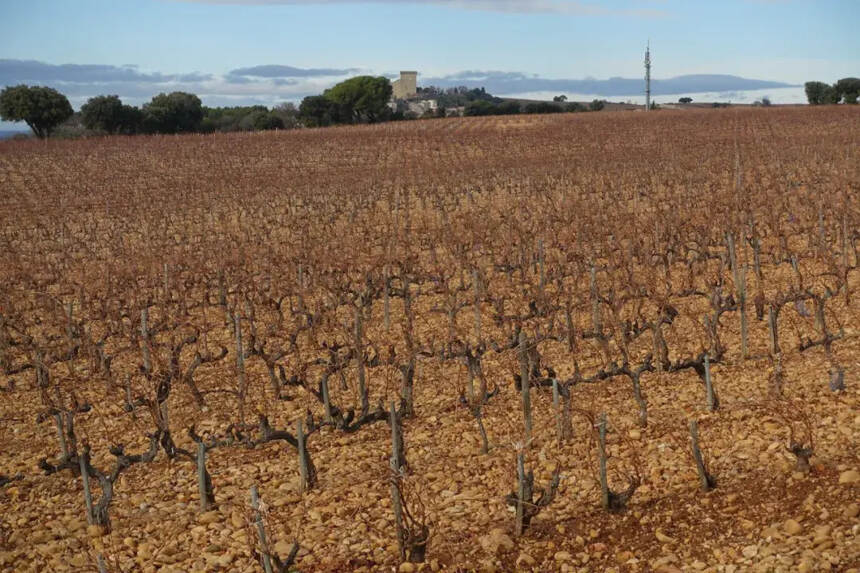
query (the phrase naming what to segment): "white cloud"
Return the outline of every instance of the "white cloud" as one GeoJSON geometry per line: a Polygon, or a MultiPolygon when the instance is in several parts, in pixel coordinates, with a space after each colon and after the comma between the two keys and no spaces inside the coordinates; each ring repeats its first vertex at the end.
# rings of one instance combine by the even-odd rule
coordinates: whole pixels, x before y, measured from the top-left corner
{"type": "Polygon", "coordinates": [[[204,73],[166,74],[158,72],[142,72],[135,66],[117,66],[97,64],[53,64],[30,60],[0,59],[0,87],[21,84],[50,86],[65,94],[76,109],[93,95],[118,94],[124,102],[139,105],[161,92],[183,91],[197,94],[208,105],[242,105],[250,103],[270,106],[286,100],[295,101],[305,96],[320,93],[345,77],[360,71],[354,68],[341,69],[319,68],[306,69],[283,65],[264,65],[232,70],[224,75],[204,73]]]}

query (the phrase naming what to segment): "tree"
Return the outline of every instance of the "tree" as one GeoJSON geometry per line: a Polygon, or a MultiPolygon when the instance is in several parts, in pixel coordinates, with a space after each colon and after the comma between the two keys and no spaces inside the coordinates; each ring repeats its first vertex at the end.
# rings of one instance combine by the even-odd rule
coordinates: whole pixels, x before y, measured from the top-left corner
{"type": "Polygon", "coordinates": [[[860,78],[849,77],[838,80],[833,86],[835,102],[842,100],[847,104],[857,104],[860,93],[860,78]]]}
{"type": "Polygon", "coordinates": [[[463,111],[464,116],[479,116],[494,115],[496,106],[490,102],[482,100],[476,100],[466,104],[463,111]]]}
{"type": "Polygon", "coordinates": [[[259,112],[254,115],[252,123],[254,130],[269,130],[284,129],[285,125],[283,119],[278,115],[273,112],[259,112]]]}
{"type": "Polygon", "coordinates": [[[805,83],[805,90],[807,98],[809,104],[814,105],[819,105],[831,103],[833,88],[824,82],[816,81],[811,81],[805,83]]]}
{"type": "Polygon", "coordinates": [[[769,97],[767,96],[766,96],[761,99],[761,105],[767,107],[772,105],[772,103],[769,97]]]}
{"type": "Polygon", "coordinates": [[[94,130],[101,130],[110,133],[115,133],[121,124],[122,120],[122,108],[123,104],[117,95],[108,95],[106,96],[98,96],[90,98],[81,108],[82,122],[87,129],[94,130]]]}
{"type": "Polygon", "coordinates": [[[196,95],[183,92],[173,92],[169,94],[162,93],[152,98],[151,102],[144,105],[143,111],[145,116],[144,122],[146,130],[157,133],[168,133],[168,134],[199,131],[204,114],[201,100],[196,95]]]}
{"type": "Polygon", "coordinates": [[[358,76],[344,81],[327,90],[323,94],[325,98],[341,107],[347,122],[362,122],[373,123],[385,117],[389,111],[388,104],[392,95],[392,87],[389,79],[384,77],[358,76]]]}
{"type": "Polygon", "coordinates": [[[515,115],[521,113],[521,108],[519,103],[515,101],[505,101],[500,103],[496,103],[495,106],[496,111],[495,112],[496,115],[515,115]]]}
{"type": "Polygon", "coordinates": [[[117,133],[130,134],[140,133],[144,120],[144,114],[142,110],[134,106],[123,104],[121,111],[120,125],[117,133]]]}
{"type": "Polygon", "coordinates": [[[688,97],[682,97],[680,98],[679,98],[678,102],[682,104],[687,104],[692,103],[693,99],[694,98],[688,97]]]}
{"type": "Polygon", "coordinates": [[[91,97],[81,108],[82,123],[87,129],[104,131],[111,134],[122,133],[130,134],[137,132],[142,116],[140,110],[132,106],[122,104],[120,98],[116,95],[91,97]]]}
{"type": "Polygon", "coordinates": [[[48,138],[54,128],[72,116],[74,112],[66,96],[51,88],[40,86],[19,85],[7,87],[0,92],[0,118],[9,121],[24,121],[38,138],[48,138]]]}
{"type": "Polygon", "coordinates": [[[254,121],[259,114],[268,114],[268,110],[265,106],[259,105],[254,106],[218,107],[217,108],[203,107],[203,114],[204,116],[200,126],[202,132],[209,133],[217,131],[221,132],[244,131],[248,131],[255,130],[254,121]]]}
{"type": "Polygon", "coordinates": [[[340,109],[338,105],[324,96],[309,96],[304,98],[299,107],[299,117],[307,127],[324,127],[340,122],[340,109]]]}
{"type": "Polygon", "coordinates": [[[562,95],[555,96],[553,99],[554,102],[559,103],[566,102],[568,98],[567,97],[567,96],[562,94],[562,95]]]}
{"type": "Polygon", "coordinates": [[[605,105],[605,104],[604,100],[594,99],[589,105],[589,109],[592,111],[599,111],[603,109],[605,105]]]}
{"type": "Polygon", "coordinates": [[[299,123],[298,114],[299,116],[299,111],[293,102],[285,102],[273,108],[272,113],[278,116],[282,120],[285,129],[290,129],[298,127],[299,123]]]}
{"type": "Polygon", "coordinates": [[[523,113],[528,114],[538,114],[559,113],[564,111],[562,107],[549,102],[533,102],[526,104],[523,110],[523,113]]]}

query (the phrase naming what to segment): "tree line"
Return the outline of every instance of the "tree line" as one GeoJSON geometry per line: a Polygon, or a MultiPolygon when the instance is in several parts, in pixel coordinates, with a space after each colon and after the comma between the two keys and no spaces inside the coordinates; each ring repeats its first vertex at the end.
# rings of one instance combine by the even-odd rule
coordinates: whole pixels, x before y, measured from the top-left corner
{"type": "Polygon", "coordinates": [[[116,95],[101,95],[90,98],[76,114],[65,95],[49,87],[20,85],[5,88],[0,94],[0,117],[6,121],[24,121],[38,138],[45,138],[55,134],[71,135],[104,134],[115,135],[197,133],[281,129],[298,126],[297,111],[293,104],[285,103],[270,110],[264,106],[216,107],[203,106],[199,96],[184,92],[160,93],[139,108],[125,103],[116,95]]]}
{"type": "MultiPolygon", "coordinates": [[[[344,81],[318,95],[306,96],[298,107],[291,103],[284,103],[271,109],[264,106],[206,107],[197,95],[180,91],[159,94],[140,107],[125,104],[118,95],[101,95],[90,98],[78,112],[74,111],[66,96],[51,87],[22,85],[7,87],[0,92],[0,117],[6,121],[24,121],[37,137],[107,134],[115,135],[201,133],[287,129],[416,119],[420,117],[402,103],[392,105],[392,85],[386,77],[357,76],[344,81]]],[[[464,87],[443,89],[431,86],[419,89],[421,98],[437,100],[438,107],[423,114],[421,118],[446,117],[449,109],[455,108],[464,115],[472,116],[594,111],[602,110],[604,102],[596,99],[587,106],[557,98],[555,102],[533,102],[521,103],[492,96],[483,88],[469,89],[464,87]]]]}
{"type": "Polygon", "coordinates": [[[390,81],[383,77],[360,76],[346,80],[327,90],[322,95],[306,97],[298,109],[293,103],[285,103],[270,109],[264,106],[205,107],[197,95],[179,91],[155,95],[151,101],[139,107],[126,104],[116,95],[100,95],[89,99],[76,114],[65,95],[50,87],[21,85],[7,87],[0,92],[0,116],[3,120],[25,122],[37,137],[45,138],[58,133],[81,135],[92,133],[115,134],[165,134],[271,130],[355,123],[371,123],[405,118],[387,106],[393,92],[390,81]]]}
{"type": "Polygon", "coordinates": [[[832,85],[818,81],[810,81],[805,83],[805,92],[807,97],[808,103],[812,105],[835,104],[841,103],[852,104],[857,104],[860,93],[860,78],[850,77],[846,78],[842,78],[832,85]]]}
{"type": "MultiPolygon", "coordinates": [[[[116,134],[164,134],[270,130],[403,120],[419,117],[402,106],[391,106],[392,88],[390,80],[384,77],[358,76],[344,81],[318,95],[305,97],[298,108],[289,102],[270,109],[264,106],[205,107],[197,95],[184,92],[160,93],[140,107],[124,104],[118,95],[101,95],[90,98],[76,114],[66,96],[50,87],[21,85],[7,87],[0,92],[0,119],[25,122],[38,138],[47,138],[63,125],[72,136],[93,133],[116,134]]],[[[418,89],[421,98],[437,100],[437,108],[424,113],[421,117],[446,117],[450,108],[462,109],[462,115],[475,116],[600,111],[606,102],[596,99],[586,106],[559,96],[552,102],[519,102],[491,96],[485,89],[451,88],[446,89],[431,86],[418,89]]],[[[832,85],[816,81],[806,82],[805,87],[808,102],[814,105],[839,103],[856,104],[860,93],[860,78],[842,78],[832,85]]]]}

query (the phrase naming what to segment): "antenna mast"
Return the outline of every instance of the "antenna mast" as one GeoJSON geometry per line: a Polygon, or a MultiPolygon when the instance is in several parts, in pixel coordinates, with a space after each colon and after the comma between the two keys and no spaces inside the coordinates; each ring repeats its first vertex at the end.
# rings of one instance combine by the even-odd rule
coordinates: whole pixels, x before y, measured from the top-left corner
{"type": "Polygon", "coordinates": [[[650,40],[649,40],[646,48],[645,59],[645,68],[646,72],[645,77],[646,111],[649,111],[651,107],[650,98],[651,100],[651,90],[650,86],[651,76],[651,69],[650,46],[650,40]]]}

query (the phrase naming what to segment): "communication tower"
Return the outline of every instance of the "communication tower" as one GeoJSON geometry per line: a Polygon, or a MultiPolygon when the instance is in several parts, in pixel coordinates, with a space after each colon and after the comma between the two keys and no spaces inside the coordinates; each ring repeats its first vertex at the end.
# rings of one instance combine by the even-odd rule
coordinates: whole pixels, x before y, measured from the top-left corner
{"type": "Polygon", "coordinates": [[[651,89],[650,85],[651,77],[651,68],[650,45],[650,39],[646,47],[645,58],[645,71],[646,69],[645,77],[646,111],[649,111],[651,107],[651,89]]]}

